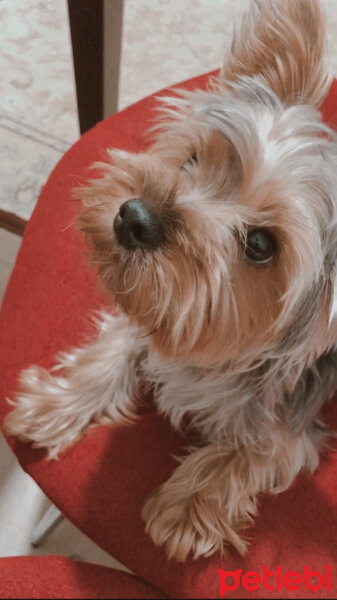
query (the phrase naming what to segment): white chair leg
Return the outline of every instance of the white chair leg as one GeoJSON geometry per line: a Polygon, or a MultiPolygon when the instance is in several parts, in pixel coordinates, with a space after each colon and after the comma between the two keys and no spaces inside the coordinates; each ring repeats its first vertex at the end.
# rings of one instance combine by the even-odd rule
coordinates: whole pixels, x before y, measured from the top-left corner
{"type": "Polygon", "coordinates": [[[49,535],[59,524],[64,518],[61,512],[52,503],[50,506],[34,528],[30,540],[31,545],[36,548],[43,544],[46,540],[49,535]]]}

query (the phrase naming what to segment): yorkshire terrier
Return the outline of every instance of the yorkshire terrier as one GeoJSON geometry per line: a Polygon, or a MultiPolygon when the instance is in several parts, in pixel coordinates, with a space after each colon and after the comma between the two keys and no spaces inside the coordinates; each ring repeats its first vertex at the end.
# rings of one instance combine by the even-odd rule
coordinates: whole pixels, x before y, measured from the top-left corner
{"type": "Polygon", "coordinates": [[[137,415],[137,390],[152,387],[157,408],[176,429],[193,430],[199,441],[184,455],[170,478],[146,500],[141,513],[153,542],[179,561],[221,552],[230,543],[243,555],[248,545],[241,531],[254,520],[259,492],[279,493],[288,488],[300,471],[314,472],[329,435],[318,413],[337,385],[337,137],[333,130],[323,123],[318,109],[330,86],[325,63],[325,23],[317,0],[253,0],[229,51],[219,76],[211,81],[208,91],[179,91],[162,100],[165,118],[160,122],[155,141],[146,153],[134,154],[118,150],[109,150],[106,164],[99,164],[103,175],[80,190],[81,207],[80,226],[90,240],[100,276],[117,303],[119,313],[110,310],[100,315],[98,337],[93,343],[62,355],[52,374],[36,365],[22,372],[13,410],[6,419],[6,431],[22,440],[47,449],[52,458],[79,439],[92,424],[133,422],[137,415]]]}

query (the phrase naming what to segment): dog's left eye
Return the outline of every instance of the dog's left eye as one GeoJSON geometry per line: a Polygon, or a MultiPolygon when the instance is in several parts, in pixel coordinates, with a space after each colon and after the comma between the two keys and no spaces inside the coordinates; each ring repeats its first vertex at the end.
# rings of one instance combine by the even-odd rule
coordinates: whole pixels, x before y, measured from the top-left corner
{"type": "Polygon", "coordinates": [[[198,163],[197,156],[195,152],[192,156],[181,165],[181,170],[186,170],[189,166],[193,167],[197,165],[198,163]]]}
{"type": "Polygon", "coordinates": [[[274,254],[275,250],[275,241],[273,236],[268,230],[260,229],[262,230],[255,229],[248,232],[246,241],[245,254],[248,259],[253,262],[259,264],[265,264],[271,260],[274,254]]]}

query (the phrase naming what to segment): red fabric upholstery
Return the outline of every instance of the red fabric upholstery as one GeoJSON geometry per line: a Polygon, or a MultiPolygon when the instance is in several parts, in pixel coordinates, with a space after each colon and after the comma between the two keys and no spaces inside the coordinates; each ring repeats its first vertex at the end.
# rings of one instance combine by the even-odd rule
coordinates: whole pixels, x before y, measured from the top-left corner
{"type": "Polygon", "coordinates": [[[132,575],[109,568],[71,560],[63,557],[53,556],[36,557],[24,556],[24,557],[0,558],[0,599],[20,599],[33,598],[37,600],[44,599],[73,599],[77,598],[96,599],[163,599],[167,597],[147,583],[132,575]]]}
{"type": "MultiPolygon", "coordinates": [[[[140,515],[140,508],[147,494],[167,478],[176,465],[172,457],[188,440],[180,438],[157,414],[147,413],[134,427],[100,427],[92,430],[85,439],[67,452],[59,461],[47,462],[42,452],[12,440],[12,447],[22,465],[63,513],[93,540],[144,579],[174,597],[219,597],[219,577],[216,569],[233,570],[237,569],[262,571],[263,565],[273,569],[279,564],[284,571],[295,570],[302,572],[305,565],[322,572],[327,564],[337,565],[337,453],[330,452],[323,457],[320,468],[314,476],[300,476],[290,490],[279,496],[261,498],[259,516],[254,527],[247,535],[253,540],[249,554],[243,559],[232,549],[225,558],[214,557],[180,564],[167,561],[161,549],[156,548],[145,534],[140,515]]],[[[0,315],[0,362],[2,371],[0,379],[0,417],[4,416],[9,409],[4,399],[13,395],[20,370],[33,362],[50,368],[57,352],[81,342],[88,329],[86,319],[90,312],[104,304],[104,295],[86,259],[83,241],[70,224],[78,206],[71,198],[71,189],[93,174],[87,170],[90,164],[103,156],[103,150],[108,147],[117,147],[138,151],[145,147],[144,134],[154,113],[155,99],[150,97],[99,124],[70,149],[54,170],[45,186],[27,229],[7,291],[0,315]]],[[[312,597],[312,591],[305,589],[290,592],[285,589],[268,592],[262,585],[258,592],[247,591],[240,585],[229,597],[312,597]]],[[[337,81],[334,81],[322,113],[326,121],[337,116],[337,81]]],[[[332,591],[323,590],[316,592],[316,597],[337,597],[337,574],[332,571],[332,591]]],[[[337,404],[330,403],[327,412],[328,422],[337,429],[337,404]]],[[[205,87],[207,75],[188,82],[189,86],[205,87]]]]}

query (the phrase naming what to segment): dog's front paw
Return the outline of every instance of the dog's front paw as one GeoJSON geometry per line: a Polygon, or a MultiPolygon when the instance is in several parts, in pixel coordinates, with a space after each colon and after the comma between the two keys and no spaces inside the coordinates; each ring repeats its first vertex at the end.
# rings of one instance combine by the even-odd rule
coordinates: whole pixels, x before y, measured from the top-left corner
{"type": "Polygon", "coordinates": [[[202,499],[198,498],[197,494],[190,496],[186,496],[186,489],[181,491],[181,495],[170,489],[170,483],[167,482],[152,494],[146,501],[142,510],[142,517],[146,525],[146,531],[152,539],[155,545],[163,547],[169,559],[173,558],[182,563],[189,555],[196,559],[203,556],[209,556],[217,552],[222,554],[226,540],[224,536],[223,527],[217,527],[216,512],[213,514],[207,511],[209,507],[203,505],[202,499]]]}
{"type": "Polygon", "coordinates": [[[72,397],[65,378],[53,377],[49,372],[42,368],[35,366],[23,371],[20,376],[19,389],[15,396],[14,400],[7,400],[15,407],[6,417],[4,427],[6,432],[24,442],[32,442],[35,447],[47,448],[49,458],[54,458],[63,450],[80,438],[83,433],[79,419],[80,407],[77,412],[73,402],[77,399],[72,397]]]}

